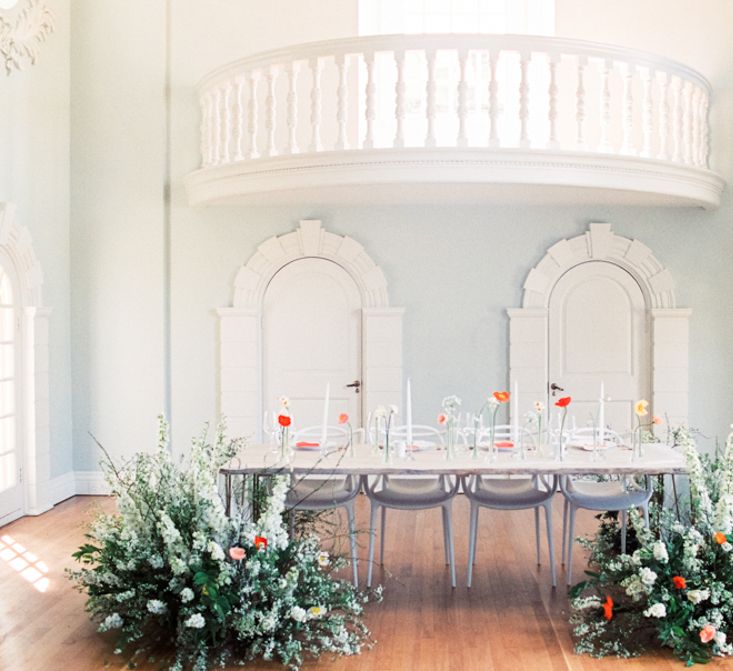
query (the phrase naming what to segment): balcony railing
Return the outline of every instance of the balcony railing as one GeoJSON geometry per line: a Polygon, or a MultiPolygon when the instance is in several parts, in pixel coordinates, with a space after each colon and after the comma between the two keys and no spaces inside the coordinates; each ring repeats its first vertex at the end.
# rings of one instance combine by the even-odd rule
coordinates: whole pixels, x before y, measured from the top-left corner
{"type": "MultiPolygon", "coordinates": [[[[403,35],[353,38],[300,45],[248,57],[208,74],[199,87],[201,111],[201,169],[187,178],[192,202],[211,202],[259,192],[276,191],[280,188],[340,185],[346,173],[353,172],[350,184],[375,183],[364,171],[365,165],[381,166],[379,180],[392,182],[389,171],[403,156],[416,171],[409,180],[420,180],[420,161],[425,162],[424,181],[445,180],[447,161],[479,168],[500,156],[512,182],[575,185],[567,170],[587,168],[587,175],[578,178],[578,186],[624,190],[627,177],[630,190],[670,197],[674,204],[718,205],[723,180],[708,170],[710,85],[702,76],[684,65],[635,50],[567,39],[506,35],[403,35]],[[430,168],[441,162],[440,177],[430,177],[430,168]],[[566,172],[555,181],[548,166],[566,172]],[[541,162],[543,178],[529,175],[541,162]],[[612,181],[603,182],[611,165],[612,181]],[[292,181],[297,173],[304,181],[292,181]]],[[[456,181],[482,182],[482,177],[457,171],[456,181]]],[[[484,181],[496,182],[494,170],[484,170],[484,181]]]]}

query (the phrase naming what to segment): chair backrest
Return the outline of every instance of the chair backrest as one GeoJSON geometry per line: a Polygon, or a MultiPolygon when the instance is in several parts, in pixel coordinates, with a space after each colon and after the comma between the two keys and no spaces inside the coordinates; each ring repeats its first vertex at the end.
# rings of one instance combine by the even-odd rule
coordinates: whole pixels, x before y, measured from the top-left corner
{"type": "MultiPolygon", "coordinates": [[[[292,438],[296,441],[305,440],[321,440],[323,428],[322,425],[303,427],[295,431],[292,438]]],[[[348,438],[348,432],[347,428],[339,425],[327,425],[326,440],[341,441],[348,438]]]]}
{"type": "MultiPolygon", "coordinates": [[[[412,434],[413,440],[417,440],[433,442],[437,445],[444,445],[444,432],[434,427],[427,425],[418,425],[412,424],[412,434]]],[[[391,440],[406,440],[408,429],[408,425],[402,425],[391,428],[390,435],[391,440]]]]}
{"type": "MultiPolygon", "coordinates": [[[[582,441],[593,440],[598,434],[599,430],[593,427],[582,427],[570,432],[569,436],[570,440],[582,441]]],[[[622,440],[618,433],[607,427],[604,432],[605,439],[614,441],[618,443],[622,443],[622,440]]]]}
{"type": "MultiPolygon", "coordinates": [[[[513,440],[514,430],[514,426],[507,424],[495,425],[494,441],[508,441],[513,440]]],[[[536,445],[536,436],[525,427],[519,427],[519,439],[524,442],[525,447],[536,445]]],[[[487,441],[490,437],[491,431],[491,427],[485,427],[479,431],[478,442],[487,441]]],[[[470,429],[467,434],[467,439],[472,443],[472,432],[470,429]]]]}

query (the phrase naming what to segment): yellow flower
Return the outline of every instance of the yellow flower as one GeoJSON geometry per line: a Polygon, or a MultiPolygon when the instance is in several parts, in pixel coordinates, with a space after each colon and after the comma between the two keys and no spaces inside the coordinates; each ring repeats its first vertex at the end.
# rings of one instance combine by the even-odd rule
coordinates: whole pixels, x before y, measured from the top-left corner
{"type": "Polygon", "coordinates": [[[634,406],[634,411],[637,416],[640,417],[646,416],[648,414],[648,410],[649,402],[643,399],[636,402],[634,406]]]}
{"type": "Polygon", "coordinates": [[[325,614],[325,609],[321,606],[313,606],[308,609],[309,616],[312,618],[318,618],[325,614]]]}

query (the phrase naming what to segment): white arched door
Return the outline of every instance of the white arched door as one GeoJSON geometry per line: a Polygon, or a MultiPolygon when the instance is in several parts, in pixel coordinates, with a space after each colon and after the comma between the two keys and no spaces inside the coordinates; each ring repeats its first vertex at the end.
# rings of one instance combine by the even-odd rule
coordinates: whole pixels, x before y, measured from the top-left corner
{"type": "Polygon", "coordinates": [[[270,282],[264,295],[262,319],[263,383],[263,410],[275,410],[278,396],[289,396],[296,428],[321,424],[326,385],[330,382],[330,401],[329,424],[335,424],[340,413],[345,411],[350,415],[352,426],[361,426],[361,387],[348,385],[357,382],[361,385],[361,295],[353,279],[340,265],[322,258],[304,258],[290,263],[277,272],[270,282]]]}
{"type": "Polygon", "coordinates": [[[605,395],[610,398],[605,407],[606,423],[620,433],[627,431],[633,426],[633,402],[650,396],[650,352],[645,300],[641,288],[630,274],[615,264],[592,260],[572,268],[559,279],[551,293],[549,307],[549,382],[565,389],[558,395],[569,395],[574,399],[569,411],[579,426],[587,425],[597,413],[601,382],[605,383],[605,395]]]}

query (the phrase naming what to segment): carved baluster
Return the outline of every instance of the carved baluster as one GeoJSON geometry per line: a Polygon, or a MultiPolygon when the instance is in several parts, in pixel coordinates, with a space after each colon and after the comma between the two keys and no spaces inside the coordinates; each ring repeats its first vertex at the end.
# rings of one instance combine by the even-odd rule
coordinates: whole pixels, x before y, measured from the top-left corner
{"type": "Polygon", "coordinates": [[[214,114],[213,118],[214,126],[213,148],[212,165],[219,165],[221,162],[222,150],[221,152],[222,132],[221,104],[222,94],[221,88],[220,87],[215,90],[214,97],[214,114]]]}
{"type": "Polygon", "coordinates": [[[528,132],[529,110],[529,94],[528,71],[528,66],[531,60],[531,52],[520,52],[520,69],[519,102],[520,132],[519,146],[525,148],[530,146],[528,132]]]}
{"type": "Polygon", "coordinates": [[[322,66],[319,57],[314,57],[309,61],[309,65],[312,77],[311,100],[311,141],[309,149],[312,152],[317,152],[322,150],[321,132],[321,117],[322,97],[321,82],[322,66]]]}
{"type": "Polygon", "coordinates": [[[622,138],[621,153],[630,154],[635,153],[634,139],[633,134],[633,90],[632,85],[635,66],[631,63],[627,63],[623,69],[623,86],[622,109],[623,118],[622,121],[622,138]]]}
{"type": "Polygon", "coordinates": [[[277,154],[276,139],[276,97],[277,66],[274,65],[267,68],[266,73],[267,96],[265,102],[265,123],[267,142],[265,156],[274,156],[277,154]]]}
{"type": "Polygon", "coordinates": [[[688,79],[684,84],[682,92],[683,100],[682,123],[682,144],[683,148],[682,155],[682,159],[685,164],[691,163],[691,122],[692,84],[688,79]]]}
{"type": "Polygon", "coordinates": [[[459,78],[457,89],[457,105],[458,127],[456,147],[466,147],[468,143],[467,139],[466,124],[466,118],[468,110],[468,84],[466,78],[466,70],[468,55],[468,50],[461,48],[458,52],[459,78]]]}
{"type": "Polygon", "coordinates": [[[200,97],[201,113],[201,147],[200,145],[202,167],[208,167],[212,162],[212,131],[213,127],[212,118],[212,101],[210,92],[206,92],[200,97]]]}
{"type": "Polygon", "coordinates": [[[222,136],[222,145],[221,162],[226,163],[231,162],[232,127],[231,106],[231,96],[233,88],[230,81],[224,87],[224,92],[222,98],[222,115],[223,119],[222,136]]]}
{"type": "Polygon", "coordinates": [[[584,151],[587,147],[585,138],[584,127],[586,115],[586,106],[585,99],[586,93],[584,80],[585,76],[585,72],[587,65],[587,59],[583,56],[578,56],[577,67],[577,84],[576,99],[577,103],[576,110],[577,136],[577,148],[584,151]]]}
{"type": "Polygon", "coordinates": [[[709,121],[708,117],[710,100],[709,99],[709,93],[704,90],[702,100],[702,105],[700,117],[700,121],[702,128],[701,136],[700,159],[700,165],[704,167],[708,167],[709,151],[709,121]]]}
{"type": "Polygon", "coordinates": [[[239,161],[244,158],[243,150],[244,140],[244,110],[243,106],[244,96],[244,79],[241,77],[236,77],[236,84],[235,107],[236,134],[235,151],[234,160],[239,161]]]}
{"type": "Polygon", "coordinates": [[[397,70],[397,76],[395,90],[395,106],[396,130],[393,145],[396,149],[404,147],[404,136],[405,96],[406,86],[404,76],[405,53],[403,49],[393,52],[397,70]]]}
{"type": "Polygon", "coordinates": [[[653,114],[652,85],[652,80],[654,76],[654,72],[651,67],[647,67],[640,70],[640,75],[642,83],[642,143],[640,155],[649,159],[652,155],[653,114]]]}
{"type": "Polygon", "coordinates": [[[690,163],[695,166],[699,165],[700,128],[699,123],[701,89],[693,84],[692,89],[691,103],[690,126],[691,147],[690,152],[690,163]]]}
{"type": "Polygon", "coordinates": [[[608,59],[603,59],[601,66],[601,116],[599,152],[610,153],[612,149],[610,142],[610,127],[611,105],[610,80],[610,76],[612,64],[608,59]]]}
{"type": "Polygon", "coordinates": [[[292,61],[288,64],[287,71],[288,86],[287,101],[288,153],[293,154],[299,153],[297,141],[297,77],[299,69],[296,61],[292,61]]]}
{"type": "Polygon", "coordinates": [[[367,78],[365,93],[365,106],[366,132],[363,144],[363,148],[371,150],[374,146],[374,124],[376,117],[376,106],[375,101],[376,87],[374,79],[375,55],[375,51],[370,51],[364,55],[365,59],[367,78]]]}
{"type": "Polygon", "coordinates": [[[249,147],[245,158],[254,159],[260,156],[257,144],[258,118],[258,112],[257,87],[259,76],[253,69],[248,74],[248,88],[249,86],[248,97],[247,129],[249,140],[249,147]]]}
{"type": "Polygon", "coordinates": [[[336,116],[338,125],[338,134],[335,149],[339,150],[343,150],[347,148],[347,134],[346,130],[347,118],[347,97],[348,93],[347,84],[347,63],[345,54],[336,55],[336,63],[338,74],[337,103],[337,112],[336,116]]]}
{"type": "Polygon", "coordinates": [[[682,88],[683,84],[680,78],[676,76],[672,89],[672,121],[673,143],[672,160],[678,163],[681,159],[682,153],[682,137],[683,133],[682,128],[683,123],[682,118],[682,88]]]}
{"type": "Polygon", "coordinates": [[[557,132],[558,104],[557,67],[561,59],[561,54],[550,53],[548,57],[549,72],[550,78],[548,92],[548,111],[549,129],[548,148],[556,148],[558,145],[557,132]]]}
{"type": "Polygon", "coordinates": [[[669,75],[665,72],[660,72],[657,77],[659,84],[659,100],[658,104],[659,112],[659,148],[657,154],[657,158],[661,160],[669,160],[669,155],[668,149],[669,145],[668,138],[670,129],[669,124],[670,117],[669,94],[669,75]]]}
{"type": "Polygon", "coordinates": [[[427,76],[426,91],[426,108],[427,128],[425,142],[425,146],[431,148],[436,146],[436,137],[435,133],[436,119],[436,93],[437,89],[435,68],[436,64],[436,52],[433,48],[426,51],[427,76]]]}
{"type": "Polygon", "coordinates": [[[489,130],[489,147],[499,147],[498,130],[498,84],[496,75],[497,63],[499,58],[500,52],[495,52],[489,51],[489,77],[488,100],[489,130]]]}

